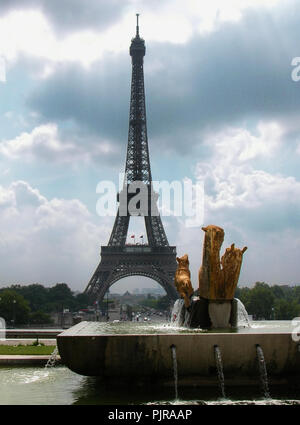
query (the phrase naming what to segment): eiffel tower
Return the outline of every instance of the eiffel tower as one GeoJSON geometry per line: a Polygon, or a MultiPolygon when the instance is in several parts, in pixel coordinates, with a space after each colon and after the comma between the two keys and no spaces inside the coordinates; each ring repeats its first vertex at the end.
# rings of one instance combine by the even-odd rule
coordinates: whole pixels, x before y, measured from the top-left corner
{"type": "MultiPolygon", "coordinates": [[[[112,232],[107,246],[101,246],[101,260],[85,290],[92,301],[102,299],[109,288],[117,281],[125,277],[137,275],[151,278],[161,285],[171,300],[177,299],[178,295],[173,282],[177,266],[176,259],[176,246],[170,246],[156,205],[157,195],[153,190],[148,146],[146,116],[143,65],[143,58],[145,54],[145,43],[139,34],[139,24],[137,15],[136,36],[132,39],[129,52],[132,59],[132,73],[128,141],[124,183],[123,189],[118,195],[119,205],[112,232]],[[147,244],[138,245],[126,243],[130,217],[136,215],[143,216],[147,235],[147,244]],[[129,206],[135,195],[130,188],[139,182],[142,186],[139,190],[146,189],[147,197],[146,208],[140,209],[138,214],[130,212],[129,206]]],[[[141,207],[141,201],[137,201],[136,207],[141,207]]]]}

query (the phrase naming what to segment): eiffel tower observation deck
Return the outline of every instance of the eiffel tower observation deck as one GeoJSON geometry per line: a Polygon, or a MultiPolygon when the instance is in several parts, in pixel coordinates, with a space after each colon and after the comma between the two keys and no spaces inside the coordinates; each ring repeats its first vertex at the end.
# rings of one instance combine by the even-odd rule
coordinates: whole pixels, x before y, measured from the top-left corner
{"type": "Polygon", "coordinates": [[[144,41],[139,34],[139,24],[137,15],[136,35],[131,41],[129,53],[132,59],[132,73],[128,141],[124,183],[122,191],[118,195],[119,206],[109,241],[107,246],[101,246],[101,260],[85,290],[93,301],[102,299],[109,288],[116,282],[125,277],[138,275],[153,279],[162,286],[171,300],[177,299],[178,295],[174,285],[174,275],[177,267],[176,258],[176,247],[169,244],[157,206],[157,194],[153,191],[148,144],[146,114],[143,63],[146,50],[144,41]],[[126,244],[129,222],[131,216],[139,216],[144,217],[147,239],[147,243],[142,245],[126,244]]]}

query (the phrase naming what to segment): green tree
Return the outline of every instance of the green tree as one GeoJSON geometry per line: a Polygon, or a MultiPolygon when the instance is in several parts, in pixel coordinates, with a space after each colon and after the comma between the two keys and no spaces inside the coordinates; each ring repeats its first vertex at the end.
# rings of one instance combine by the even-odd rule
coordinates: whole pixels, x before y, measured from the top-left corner
{"type": "Polygon", "coordinates": [[[29,317],[30,309],[28,301],[21,295],[17,291],[10,289],[7,289],[0,291],[0,316],[4,318],[6,322],[14,325],[17,324],[27,324],[29,317]]]}
{"type": "Polygon", "coordinates": [[[41,311],[35,311],[29,315],[29,323],[31,324],[35,324],[39,325],[44,324],[49,324],[53,323],[53,321],[49,315],[41,311]]]}
{"type": "Polygon", "coordinates": [[[30,308],[33,312],[38,311],[43,311],[49,297],[49,288],[46,288],[42,285],[37,283],[35,284],[26,285],[22,286],[18,285],[19,286],[15,288],[29,303],[30,308]]]}
{"type": "Polygon", "coordinates": [[[300,286],[294,286],[293,289],[293,297],[300,305],[300,286]]]}
{"type": "Polygon", "coordinates": [[[275,298],[270,287],[266,283],[262,282],[256,282],[256,283],[253,289],[251,289],[246,300],[241,302],[243,302],[248,313],[253,315],[256,320],[265,319],[269,320],[273,319],[273,310],[272,310],[274,303],[275,298]]]}
{"type": "Polygon", "coordinates": [[[87,294],[83,293],[80,293],[75,296],[75,309],[78,310],[82,309],[87,308],[87,307],[90,303],[89,297],[87,294]]]}
{"type": "Polygon", "coordinates": [[[271,287],[271,290],[275,298],[281,298],[281,299],[285,298],[285,293],[283,289],[280,285],[275,285],[271,287]]]}
{"type": "Polygon", "coordinates": [[[241,299],[240,300],[245,306],[248,302],[250,293],[251,293],[251,289],[247,287],[237,287],[235,293],[235,298],[241,299]]]}
{"type": "Polygon", "coordinates": [[[291,320],[296,317],[300,316],[300,305],[297,301],[297,300],[290,301],[283,299],[277,299],[276,301],[275,299],[274,310],[274,315],[277,321],[278,320],[291,320]]]}
{"type": "Polygon", "coordinates": [[[76,303],[73,293],[66,283],[58,283],[49,289],[49,299],[47,307],[48,311],[62,311],[62,309],[67,308],[73,311],[76,303]]]}

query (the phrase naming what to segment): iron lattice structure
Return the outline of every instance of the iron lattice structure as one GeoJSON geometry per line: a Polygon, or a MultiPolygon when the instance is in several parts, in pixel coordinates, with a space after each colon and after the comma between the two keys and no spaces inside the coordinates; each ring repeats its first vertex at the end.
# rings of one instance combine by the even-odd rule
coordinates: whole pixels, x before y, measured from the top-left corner
{"type": "Polygon", "coordinates": [[[178,295],[173,282],[177,266],[176,259],[176,246],[170,246],[156,205],[157,196],[153,191],[147,133],[143,62],[145,54],[145,42],[139,35],[138,14],[137,16],[136,36],[131,40],[130,53],[132,60],[132,73],[128,141],[124,183],[122,192],[118,195],[119,207],[111,235],[107,246],[101,246],[101,260],[89,283],[86,288],[85,293],[89,295],[92,300],[101,300],[111,285],[122,278],[135,275],[145,276],[153,279],[162,286],[171,300],[177,299],[178,295]],[[137,214],[144,217],[148,243],[144,245],[132,245],[126,244],[130,217],[136,214],[131,214],[128,205],[134,194],[129,193],[129,187],[139,181],[147,191],[148,200],[144,213],[137,214]]]}

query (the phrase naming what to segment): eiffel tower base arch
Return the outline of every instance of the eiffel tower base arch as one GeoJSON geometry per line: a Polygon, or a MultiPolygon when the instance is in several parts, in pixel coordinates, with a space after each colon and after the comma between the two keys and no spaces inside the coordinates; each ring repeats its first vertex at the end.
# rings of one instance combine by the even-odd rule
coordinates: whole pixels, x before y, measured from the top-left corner
{"type": "Polygon", "coordinates": [[[152,279],[162,286],[170,300],[174,301],[179,297],[174,284],[174,277],[177,266],[176,257],[176,251],[175,247],[159,247],[155,248],[147,246],[143,247],[129,246],[120,247],[101,246],[101,260],[85,291],[89,296],[92,302],[103,299],[107,291],[114,283],[123,278],[131,276],[144,276],[152,279]]]}

